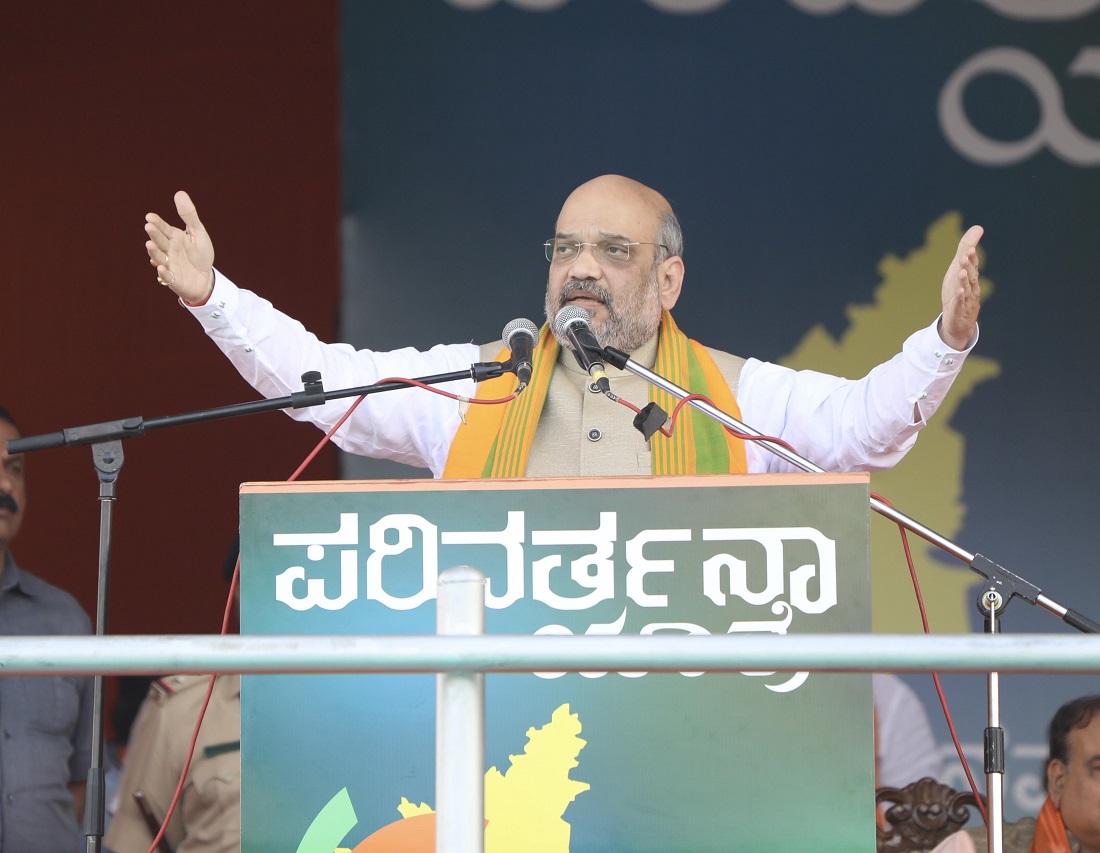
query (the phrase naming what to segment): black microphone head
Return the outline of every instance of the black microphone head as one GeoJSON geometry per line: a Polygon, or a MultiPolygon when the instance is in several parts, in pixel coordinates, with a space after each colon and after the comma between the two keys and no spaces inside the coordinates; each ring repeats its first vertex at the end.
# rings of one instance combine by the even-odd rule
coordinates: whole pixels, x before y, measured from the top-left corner
{"type": "Polygon", "coordinates": [[[560,338],[565,336],[569,327],[578,323],[591,330],[592,316],[590,312],[578,306],[572,305],[563,308],[556,314],[553,323],[554,334],[560,338]]]}
{"type": "Polygon", "coordinates": [[[556,314],[553,325],[554,333],[560,340],[567,341],[579,365],[592,376],[596,384],[606,394],[610,394],[610,384],[603,365],[600,359],[602,355],[600,346],[592,330],[592,314],[579,306],[566,306],[556,314]]]}
{"type": "Polygon", "coordinates": [[[531,321],[525,318],[518,318],[509,322],[504,328],[502,332],[502,339],[506,346],[511,347],[511,340],[514,335],[520,333],[528,334],[533,340],[537,340],[539,331],[537,326],[531,321]]]}

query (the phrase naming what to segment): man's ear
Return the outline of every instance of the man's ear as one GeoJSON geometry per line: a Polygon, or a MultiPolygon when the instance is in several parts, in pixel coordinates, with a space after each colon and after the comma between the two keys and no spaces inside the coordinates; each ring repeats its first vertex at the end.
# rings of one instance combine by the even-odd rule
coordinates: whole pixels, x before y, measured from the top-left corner
{"type": "Polygon", "coordinates": [[[1052,802],[1055,807],[1060,809],[1061,800],[1064,790],[1066,774],[1067,769],[1065,763],[1058,759],[1053,759],[1048,764],[1046,770],[1048,792],[1052,802]]]}
{"type": "Polygon", "coordinates": [[[682,258],[678,256],[672,256],[661,262],[658,266],[657,275],[660,303],[663,310],[671,310],[678,300],[681,290],[685,272],[682,258]]]}

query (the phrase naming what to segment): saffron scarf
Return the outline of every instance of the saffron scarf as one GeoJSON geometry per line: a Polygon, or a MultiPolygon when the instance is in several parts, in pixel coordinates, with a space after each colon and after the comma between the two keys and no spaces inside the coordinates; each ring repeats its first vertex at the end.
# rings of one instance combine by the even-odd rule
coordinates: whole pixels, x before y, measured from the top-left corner
{"type": "MultiPolygon", "coordinates": [[[[508,405],[471,405],[452,442],[442,477],[446,478],[522,478],[561,347],[544,324],[532,360],[532,378],[528,387],[508,405]]],[[[680,410],[671,439],[658,432],[650,440],[653,474],[746,473],[747,467],[744,443],[730,435],[719,423],[686,405],[680,410]]],[[[717,407],[740,421],[741,415],[735,399],[714,360],[702,345],[685,337],[666,310],[660,324],[654,371],[681,387],[708,397],[717,407]]],[[[476,399],[500,399],[512,393],[518,382],[512,374],[481,382],[476,399]]],[[[672,395],[651,385],[648,398],[670,415],[677,401],[672,395]]],[[[504,348],[496,360],[506,360],[510,353],[504,348]]]]}
{"type": "Polygon", "coordinates": [[[1071,853],[1071,848],[1065,826],[1060,813],[1048,796],[1037,818],[1035,832],[1030,849],[1030,853],[1071,853]]]}

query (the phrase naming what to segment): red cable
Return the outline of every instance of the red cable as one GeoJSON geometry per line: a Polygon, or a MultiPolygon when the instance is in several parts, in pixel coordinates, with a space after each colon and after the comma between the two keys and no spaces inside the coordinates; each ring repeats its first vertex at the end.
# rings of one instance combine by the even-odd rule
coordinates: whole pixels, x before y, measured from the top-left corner
{"type": "MultiPolygon", "coordinates": [[[[963,752],[948,706],[938,673],[933,672],[932,676],[936,690],[952,740],[969,785],[976,801],[984,823],[988,829],[989,821],[984,802],[979,793],[968,763],[963,752]]],[[[924,634],[930,635],[929,623],[905,528],[898,522],[899,530],[921,618],[924,634]]],[[[892,504],[880,495],[871,492],[872,497],[893,508],[892,504]]]]}

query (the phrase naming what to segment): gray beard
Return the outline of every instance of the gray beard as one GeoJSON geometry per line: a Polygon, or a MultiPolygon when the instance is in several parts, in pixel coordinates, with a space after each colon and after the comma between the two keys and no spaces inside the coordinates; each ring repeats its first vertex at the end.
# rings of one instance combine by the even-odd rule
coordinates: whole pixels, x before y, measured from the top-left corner
{"type": "MultiPolygon", "coordinates": [[[[602,321],[592,321],[592,331],[601,347],[612,346],[627,353],[633,353],[658,332],[661,314],[657,294],[656,270],[651,270],[643,288],[634,290],[621,299],[621,311],[610,291],[595,282],[572,279],[564,285],[556,303],[552,303],[548,290],[545,300],[545,312],[547,320],[553,329],[553,320],[559,310],[567,306],[569,296],[579,291],[590,292],[605,304],[608,317],[602,321]]],[[[559,337],[559,341],[563,346],[570,347],[568,341],[559,337]]]]}

